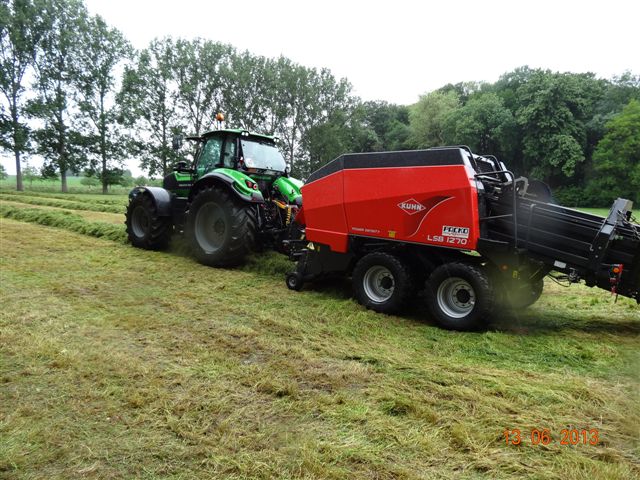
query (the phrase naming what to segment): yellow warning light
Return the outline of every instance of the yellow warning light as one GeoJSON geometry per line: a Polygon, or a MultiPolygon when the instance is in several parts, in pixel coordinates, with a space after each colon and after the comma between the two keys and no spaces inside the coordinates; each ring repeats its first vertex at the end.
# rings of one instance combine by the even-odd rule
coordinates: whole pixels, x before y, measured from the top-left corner
{"type": "Polygon", "coordinates": [[[224,114],[219,112],[220,113],[217,113],[215,118],[216,120],[216,121],[220,122],[224,121],[224,114]]]}
{"type": "Polygon", "coordinates": [[[617,274],[620,273],[620,268],[616,266],[616,267],[613,268],[613,273],[617,274]]]}
{"type": "Polygon", "coordinates": [[[508,269],[508,265],[504,264],[502,265],[500,266],[502,267],[500,267],[502,271],[507,271],[508,269]]]}

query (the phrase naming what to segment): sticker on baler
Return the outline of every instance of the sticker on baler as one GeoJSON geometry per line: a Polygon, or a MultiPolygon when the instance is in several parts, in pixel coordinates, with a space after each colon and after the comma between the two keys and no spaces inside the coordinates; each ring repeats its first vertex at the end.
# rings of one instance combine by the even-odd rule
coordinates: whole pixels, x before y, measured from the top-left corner
{"type": "Polygon", "coordinates": [[[398,207],[406,213],[410,215],[413,215],[422,211],[426,209],[426,207],[416,200],[412,198],[399,203],[398,207]]]}
{"type": "Polygon", "coordinates": [[[464,227],[448,226],[443,226],[442,231],[442,235],[445,236],[459,238],[469,238],[469,228],[464,227]]]}

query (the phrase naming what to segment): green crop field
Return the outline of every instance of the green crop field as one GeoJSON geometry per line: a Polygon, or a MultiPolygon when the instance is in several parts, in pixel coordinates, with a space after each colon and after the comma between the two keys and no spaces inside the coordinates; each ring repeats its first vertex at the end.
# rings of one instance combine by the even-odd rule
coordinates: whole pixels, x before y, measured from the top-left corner
{"type": "Polygon", "coordinates": [[[148,252],[127,246],[123,223],[126,195],[68,195],[30,191],[19,194],[2,189],[0,201],[0,478],[33,479],[47,478],[412,479],[451,478],[640,479],[640,312],[635,302],[580,285],[567,288],[548,281],[541,300],[526,311],[497,315],[488,331],[477,333],[449,332],[436,327],[425,315],[421,298],[404,317],[376,314],[357,304],[346,281],[309,286],[299,293],[286,290],[283,277],[292,264],[273,253],[251,259],[245,267],[233,270],[208,268],[197,264],[177,241],[169,252],[148,252]],[[535,432],[548,429],[549,442],[539,442],[535,432]],[[521,444],[505,444],[505,429],[513,442],[519,429],[521,444]]]}

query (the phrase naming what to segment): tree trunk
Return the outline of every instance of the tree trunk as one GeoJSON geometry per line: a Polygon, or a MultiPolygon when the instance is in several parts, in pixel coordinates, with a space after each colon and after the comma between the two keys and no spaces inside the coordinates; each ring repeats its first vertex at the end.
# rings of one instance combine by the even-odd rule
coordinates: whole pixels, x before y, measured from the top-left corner
{"type": "Polygon", "coordinates": [[[105,196],[108,192],[108,187],[106,171],[106,165],[104,161],[103,162],[103,169],[102,188],[102,194],[105,194],[105,196]]]}
{"type": "Polygon", "coordinates": [[[16,187],[17,191],[23,191],[24,189],[21,168],[21,161],[20,156],[22,148],[22,142],[20,141],[19,130],[20,127],[18,118],[17,101],[17,89],[14,83],[14,85],[11,106],[12,127],[13,131],[13,146],[16,164],[16,187]]]}
{"type": "Polygon", "coordinates": [[[100,117],[99,121],[100,127],[100,151],[102,159],[102,194],[108,194],[108,185],[107,181],[108,177],[107,172],[107,160],[106,137],[106,128],[107,130],[104,102],[106,92],[103,88],[100,93],[100,117]]]}
{"type": "Polygon", "coordinates": [[[66,168],[62,168],[60,169],[61,179],[61,191],[64,193],[68,193],[67,179],[67,175],[66,168]]]}
{"type": "Polygon", "coordinates": [[[24,189],[21,168],[20,150],[15,150],[16,172],[16,187],[17,191],[23,191],[24,189]]]}

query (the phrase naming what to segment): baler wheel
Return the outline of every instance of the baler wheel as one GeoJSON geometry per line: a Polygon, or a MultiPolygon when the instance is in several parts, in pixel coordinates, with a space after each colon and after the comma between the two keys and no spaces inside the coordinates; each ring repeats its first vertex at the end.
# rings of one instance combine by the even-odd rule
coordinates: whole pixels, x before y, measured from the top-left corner
{"type": "Polygon", "coordinates": [[[515,288],[511,287],[507,284],[503,284],[504,291],[497,295],[497,302],[508,309],[518,310],[526,308],[534,304],[542,295],[544,286],[544,279],[540,279],[535,281],[526,283],[524,286],[520,286],[515,288]]]}
{"type": "Polygon", "coordinates": [[[475,265],[459,262],[442,264],[434,270],[427,281],[426,296],[431,315],[439,324],[445,328],[453,330],[475,330],[482,327],[488,320],[492,312],[495,301],[495,294],[490,279],[481,267],[475,265]]]}
{"type": "Polygon", "coordinates": [[[304,283],[301,275],[297,272],[292,272],[286,275],[286,285],[290,290],[299,291],[302,289],[304,283]]]}
{"type": "Polygon", "coordinates": [[[158,215],[156,206],[152,198],[144,193],[140,193],[131,200],[127,208],[125,221],[128,238],[132,245],[136,247],[151,250],[158,250],[166,248],[169,242],[171,233],[171,219],[168,217],[162,217],[158,215]]]}
{"type": "Polygon", "coordinates": [[[414,287],[409,267],[396,256],[382,252],[375,252],[366,255],[359,260],[353,271],[352,280],[356,298],[364,306],[378,312],[389,313],[394,313],[406,306],[408,300],[414,292],[414,287]]]}
{"type": "Polygon", "coordinates": [[[256,235],[256,225],[255,214],[251,206],[233,198],[230,193],[222,189],[212,186],[199,191],[195,196],[189,207],[187,214],[186,235],[190,242],[195,255],[201,263],[212,266],[234,266],[242,263],[246,255],[254,248],[256,235]]]}

